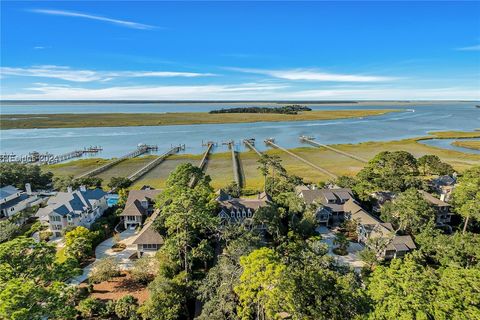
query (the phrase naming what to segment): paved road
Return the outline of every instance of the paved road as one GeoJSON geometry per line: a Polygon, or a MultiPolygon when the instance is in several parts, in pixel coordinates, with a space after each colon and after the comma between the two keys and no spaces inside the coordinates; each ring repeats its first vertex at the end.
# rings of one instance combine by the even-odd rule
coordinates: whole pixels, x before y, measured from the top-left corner
{"type": "Polygon", "coordinates": [[[122,270],[127,270],[131,268],[134,263],[128,258],[136,252],[136,245],[133,245],[132,243],[136,237],[135,230],[128,229],[120,233],[120,242],[127,245],[126,249],[120,252],[114,252],[111,248],[115,242],[113,237],[106,240],[101,243],[96,247],[95,252],[96,259],[93,263],[85,267],[82,274],[71,279],[68,283],[75,284],[79,284],[87,279],[94,266],[95,262],[103,258],[108,257],[114,257],[117,259],[119,268],[122,270]]]}

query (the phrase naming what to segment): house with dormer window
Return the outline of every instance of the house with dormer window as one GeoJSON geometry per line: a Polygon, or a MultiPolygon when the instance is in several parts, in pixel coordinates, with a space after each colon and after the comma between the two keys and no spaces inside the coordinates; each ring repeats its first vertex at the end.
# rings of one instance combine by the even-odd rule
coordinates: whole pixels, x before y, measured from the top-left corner
{"type": "Polygon", "coordinates": [[[304,202],[308,206],[316,206],[316,211],[315,216],[319,224],[327,226],[341,223],[344,219],[344,204],[349,200],[353,198],[353,194],[350,188],[326,188],[322,189],[312,188],[305,186],[298,186],[296,189],[296,193],[304,202]]]}
{"type": "Polygon", "coordinates": [[[269,195],[264,192],[258,195],[254,198],[233,198],[226,194],[223,190],[219,190],[217,200],[219,203],[220,210],[218,214],[222,225],[247,223],[248,224],[252,223],[255,211],[262,207],[267,206],[271,199],[269,195]]]}
{"type": "Polygon", "coordinates": [[[89,228],[93,222],[101,216],[108,207],[106,196],[108,194],[101,189],[87,189],[84,185],[77,190],[73,190],[69,187],[67,192],[59,192],[48,200],[46,207],[39,209],[38,215],[48,217],[49,227],[55,237],[63,236],[65,230],[69,227],[83,226],[89,228]]]}

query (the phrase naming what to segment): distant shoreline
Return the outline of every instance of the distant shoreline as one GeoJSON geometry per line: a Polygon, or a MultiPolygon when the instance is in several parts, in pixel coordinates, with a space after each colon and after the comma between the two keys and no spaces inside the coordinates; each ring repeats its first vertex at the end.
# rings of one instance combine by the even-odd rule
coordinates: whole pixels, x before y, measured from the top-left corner
{"type": "Polygon", "coordinates": [[[203,104],[244,104],[248,105],[253,104],[296,104],[347,105],[366,105],[370,104],[377,105],[403,105],[420,104],[443,103],[479,103],[480,101],[474,100],[0,100],[0,104],[22,105],[27,104],[36,104],[40,105],[45,104],[121,104],[203,104]]]}
{"type": "Polygon", "coordinates": [[[405,111],[401,109],[388,109],[366,110],[319,110],[303,112],[296,114],[271,114],[257,113],[247,114],[237,113],[211,114],[204,112],[153,113],[103,113],[81,114],[45,114],[40,116],[37,114],[11,114],[1,115],[0,120],[0,126],[1,130],[14,129],[70,128],[95,127],[147,126],[187,125],[202,124],[217,124],[240,123],[267,122],[298,121],[331,120],[382,115],[387,113],[405,111]]]}

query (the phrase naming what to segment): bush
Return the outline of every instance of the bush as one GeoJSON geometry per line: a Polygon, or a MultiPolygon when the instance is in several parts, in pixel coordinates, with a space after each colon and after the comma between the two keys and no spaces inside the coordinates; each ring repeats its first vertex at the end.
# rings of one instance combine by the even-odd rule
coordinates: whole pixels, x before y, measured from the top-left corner
{"type": "Polygon", "coordinates": [[[40,231],[39,234],[39,239],[42,241],[48,241],[53,234],[53,232],[49,231],[40,231]]]}
{"type": "Polygon", "coordinates": [[[112,278],[120,275],[120,271],[118,267],[116,259],[112,257],[107,257],[96,262],[91,273],[90,277],[90,281],[94,283],[98,283],[112,279],[112,278]]]}
{"type": "Polygon", "coordinates": [[[116,301],[115,306],[115,312],[116,316],[120,319],[130,319],[134,318],[137,314],[138,304],[138,300],[134,297],[130,295],[126,295],[116,301]]]}
{"type": "Polygon", "coordinates": [[[131,276],[134,281],[145,284],[151,281],[155,276],[158,272],[158,264],[156,259],[149,257],[142,257],[135,261],[133,267],[131,271],[131,276]]]}
{"type": "Polygon", "coordinates": [[[98,299],[94,298],[85,298],[87,299],[81,301],[78,306],[77,308],[80,312],[82,316],[82,317],[89,318],[98,315],[103,314],[105,310],[105,303],[102,301],[98,299]]]}

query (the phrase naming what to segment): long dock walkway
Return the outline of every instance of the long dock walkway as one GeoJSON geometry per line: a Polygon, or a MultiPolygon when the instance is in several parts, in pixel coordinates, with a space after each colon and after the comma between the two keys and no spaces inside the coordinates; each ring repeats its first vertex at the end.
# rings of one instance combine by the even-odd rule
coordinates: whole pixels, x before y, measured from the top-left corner
{"type": "Polygon", "coordinates": [[[144,175],[150,171],[165,160],[167,158],[171,155],[176,153],[183,149],[184,149],[184,145],[182,146],[177,146],[170,149],[170,150],[154,159],[143,167],[129,176],[128,179],[132,181],[133,182],[137,180],[144,175]]]}
{"type": "Polygon", "coordinates": [[[243,179],[242,179],[240,170],[239,161],[237,154],[235,150],[234,143],[233,141],[230,141],[228,145],[231,151],[232,160],[232,164],[234,179],[238,187],[243,187],[243,179]]]}
{"type": "Polygon", "coordinates": [[[279,149],[290,155],[300,161],[312,167],[329,176],[333,178],[337,178],[337,175],[336,175],[329,171],[316,165],[309,161],[282,147],[275,143],[273,139],[268,139],[264,141],[266,144],[279,149]]]}
{"type": "Polygon", "coordinates": [[[255,152],[256,152],[259,157],[262,157],[262,153],[254,146],[254,139],[244,139],[243,142],[246,146],[255,152]]]}
{"type": "Polygon", "coordinates": [[[137,157],[151,150],[156,148],[156,146],[154,147],[146,145],[142,145],[138,147],[137,148],[137,149],[119,158],[107,163],[104,165],[87,172],[76,177],[74,178],[80,178],[94,176],[102,172],[103,172],[112,167],[127,159],[137,157]]]}
{"type": "Polygon", "coordinates": [[[315,146],[322,147],[351,158],[361,162],[366,163],[368,162],[368,160],[340,150],[324,144],[322,144],[312,140],[313,139],[304,136],[300,136],[300,141],[308,143],[315,146]]]}
{"type": "MultiPolygon", "coordinates": [[[[214,143],[212,142],[208,142],[207,147],[207,149],[204,154],[198,166],[202,171],[204,170],[206,165],[211,151],[214,145],[214,143]]],[[[189,183],[189,187],[193,188],[195,185],[197,181],[196,180],[193,176],[189,183]]]]}

